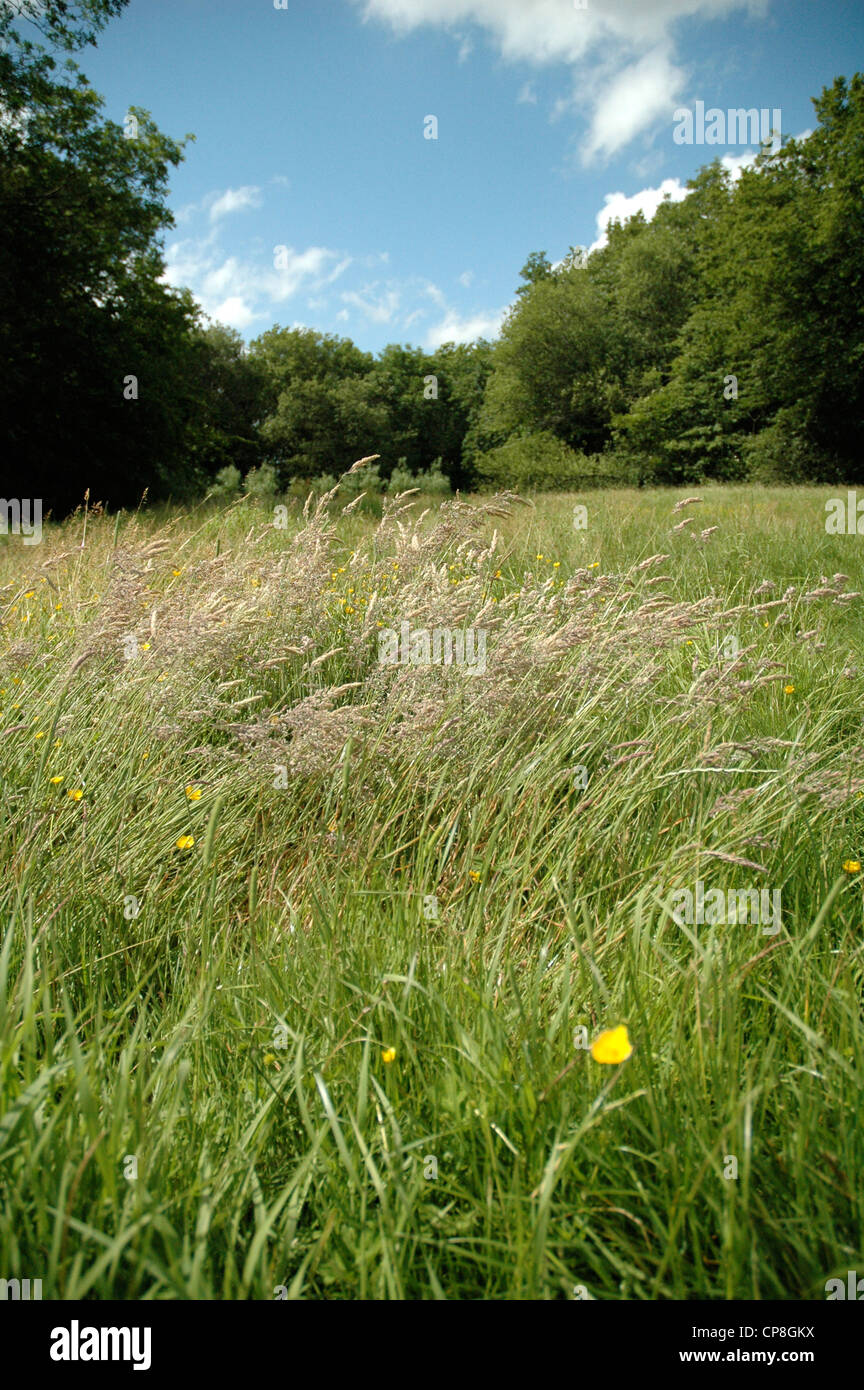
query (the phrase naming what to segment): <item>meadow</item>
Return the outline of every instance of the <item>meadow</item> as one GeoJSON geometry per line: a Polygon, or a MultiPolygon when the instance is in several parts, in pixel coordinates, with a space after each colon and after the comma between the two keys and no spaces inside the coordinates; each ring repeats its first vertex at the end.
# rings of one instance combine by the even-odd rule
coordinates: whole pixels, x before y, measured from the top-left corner
{"type": "Polygon", "coordinates": [[[0,536],[0,711],[2,718],[0,1029],[0,1277],[42,1278],[44,1299],[824,1300],[826,1280],[863,1266],[861,1029],[864,770],[861,540],[825,532],[826,487],[716,487],[667,489],[445,499],[286,499],[282,514],[255,503],[107,515],[94,508],[46,527],[39,546],[0,536]],[[485,632],[486,670],[379,662],[378,633],[411,627],[485,632]],[[768,889],[783,899],[779,924],[678,921],[672,895],[702,882],[707,890],[768,889]],[[623,1027],[633,1051],[621,1062],[596,1061],[590,1043],[623,1027]],[[574,504],[586,506],[587,526],[574,530],[574,504]]]}

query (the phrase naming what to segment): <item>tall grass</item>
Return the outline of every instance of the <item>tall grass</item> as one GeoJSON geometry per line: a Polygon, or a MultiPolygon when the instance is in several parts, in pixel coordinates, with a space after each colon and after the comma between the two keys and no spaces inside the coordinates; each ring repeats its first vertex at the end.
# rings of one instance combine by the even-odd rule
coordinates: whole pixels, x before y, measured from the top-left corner
{"type": "Polygon", "coordinates": [[[0,1277],[42,1278],[45,1298],[210,1299],[629,1299],[824,1298],[824,1283],[862,1260],[862,877],[864,796],[859,538],[824,534],[824,490],[704,488],[701,502],[673,515],[677,493],[634,492],[436,503],[385,502],[381,520],[331,497],[306,509],[291,501],[283,530],[251,501],[191,515],[75,516],[30,549],[11,536],[0,544],[3,918],[0,998],[0,1277]],[[377,633],[411,624],[488,630],[487,672],[379,665],[377,633]],[[775,936],[754,925],[678,925],[670,894],[700,879],[709,887],[781,889],[782,927],[775,936]],[[603,1066],[578,1042],[624,1023],[634,1051],[621,1066],[603,1066]],[[588,504],[588,530],[572,530],[575,501],[588,504]]]}

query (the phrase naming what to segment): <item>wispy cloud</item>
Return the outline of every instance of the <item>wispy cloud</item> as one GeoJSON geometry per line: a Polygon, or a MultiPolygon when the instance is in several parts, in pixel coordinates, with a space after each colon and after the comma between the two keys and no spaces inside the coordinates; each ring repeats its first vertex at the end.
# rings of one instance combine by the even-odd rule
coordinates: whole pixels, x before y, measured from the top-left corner
{"type": "Polygon", "coordinates": [[[430,328],[426,334],[425,345],[428,349],[433,350],[448,342],[461,343],[469,343],[481,338],[494,339],[499,333],[509,306],[490,313],[478,313],[472,316],[464,317],[452,309],[448,310],[444,318],[430,328]]]}
{"type": "Polygon", "coordinates": [[[204,196],[199,202],[184,205],[176,214],[176,219],[179,224],[186,223],[204,212],[208,215],[210,223],[214,224],[232,213],[259,208],[262,204],[261,188],[255,186],[244,186],[237,189],[228,188],[223,191],[212,191],[204,196]]]}
{"type": "Polygon", "coordinates": [[[237,189],[228,188],[220,195],[216,196],[209,209],[209,216],[211,224],[232,213],[243,211],[247,209],[261,207],[261,189],[254,186],[245,186],[237,189]]]}
{"type": "MultiPolygon", "coordinates": [[[[557,114],[573,111],[588,120],[588,133],[582,153],[586,162],[609,158],[672,111],[686,75],[676,60],[676,27],[683,18],[710,20],[742,12],[759,15],[767,10],[771,0],[591,0],[586,9],[578,9],[566,0],[353,0],[367,21],[385,22],[399,35],[425,25],[448,29],[464,53],[466,24],[481,29],[506,62],[570,66],[578,96],[566,98],[556,106],[557,114]]],[[[534,100],[532,84],[524,83],[517,100],[530,103],[534,100]]]]}
{"type": "Polygon", "coordinates": [[[219,243],[219,230],[217,226],[205,237],[183,239],[167,245],[165,281],[175,287],[188,287],[206,314],[242,331],[254,323],[272,319],[274,307],[301,293],[314,294],[340,277],[351,264],[351,258],[325,247],[310,247],[300,252],[289,246],[279,247],[278,269],[274,257],[266,262],[226,254],[219,243]]]}
{"type": "Polygon", "coordinates": [[[676,99],[684,87],[685,73],[672,62],[664,48],[659,47],[620,71],[606,83],[595,99],[588,135],[582,151],[583,162],[590,163],[602,157],[608,159],[633,140],[638,133],[662,118],[671,118],[676,99]]]}
{"type": "Polygon", "coordinates": [[[371,322],[380,324],[393,322],[400,305],[401,297],[398,289],[387,289],[376,298],[374,287],[365,287],[360,291],[344,291],[341,295],[342,302],[358,310],[371,322]]]}

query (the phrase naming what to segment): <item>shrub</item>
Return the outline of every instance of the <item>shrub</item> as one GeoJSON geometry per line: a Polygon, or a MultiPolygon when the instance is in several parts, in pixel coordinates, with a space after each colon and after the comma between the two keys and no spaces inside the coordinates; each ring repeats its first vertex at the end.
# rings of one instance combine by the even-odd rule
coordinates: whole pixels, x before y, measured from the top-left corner
{"type": "Polygon", "coordinates": [[[830,457],[809,439],[801,422],[795,420],[792,411],[780,410],[772,424],[755,435],[743,438],[739,443],[747,474],[751,480],[763,483],[835,482],[843,476],[843,471],[838,461],[830,457]]]}
{"type": "Polygon", "coordinates": [[[310,490],[319,495],[332,490],[336,485],[338,481],[334,474],[324,473],[313,478],[308,482],[297,480],[297,485],[301,494],[306,497],[310,490]]]}
{"type": "Polygon", "coordinates": [[[245,493],[260,502],[270,502],[279,494],[279,485],[278,476],[274,465],[267,463],[262,463],[259,467],[251,469],[246,475],[244,486],[245,493]]]}
{"type": "Polygon", "coordinates": [[[365,466],[353,473],[348,473],[339,478],[340,494],[349,497],[355,497],[363,491],[373,493],[381,491],[382,485],[377,464],[365,465],[365,466]]]}
{"type": "Polygon", "coordinates": [[[415,476],[404,465],[406,460],[400,459],[392,470],[387,485],[387,490],[392,494],[403,492],[414,487],[418,486],[415,476]]]}
{"type": "Polygon", "coordinates": [[[584,455],[575,452],[548,430],[522,436],[514,435],[502,445],[481,456],[476,462],[481,480],[498,488],[522,488],[542,490],[573,487],[584,483],[586,478],[597,472],[596,466],[584,455]]]}
{"type": "Polygon", "coordinates": [[[435,495],[445,495],[451,492],[450,482],[438,466],[441,460],[436,460],[428,471],[418,473],[414,485],[420,488],[422,492],[435,495]]]}
{"type": "Polygon", "coordinates": [[[210,497],[227,500],[235,496],[239,492],[242,480],[242,476],[238,468],[232,464],[222,468],[216,473],[214,481],[208,493],[210,497]]]}

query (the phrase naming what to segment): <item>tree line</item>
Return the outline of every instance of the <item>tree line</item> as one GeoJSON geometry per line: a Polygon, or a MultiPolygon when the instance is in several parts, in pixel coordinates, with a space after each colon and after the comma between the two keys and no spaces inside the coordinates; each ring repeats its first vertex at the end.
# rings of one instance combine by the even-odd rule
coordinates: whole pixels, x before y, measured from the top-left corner
{"type": "Polygon", "coordinates": [[[267,471],[277,487],[338,472],[358,456],[378,453],[381,479],[440,474],[453,486],[582,486],[587,482],[682,483],[713,479],[861,481],[864,411],[864,77],[838,78],[813,101],[818,122],[811,136],[764,150],[736,181],[718,160],[699,171],[683,200],[609,226],[607,245],[589,255],[576,246],[555,266],[542,251],[529,255],[498,341],[424,349],[392,344],[375,356],[334,335],[274,326],[246,347],[238,332],[205,319],[190,293],[166,284],[163,235],[174,223],[167,202],[170,175],[188,144],[161,134],[145,109],[132,108],[130,130],[104,118],[101,99],[67,55],[94,43],[101,27],[122,11],[127,0],[13,0],[0,13],[0,413],[3,495],[40,495],[59,514],[89,496],[113,506],[134,505],[142,495],[186,501],[206,495],[218,478],[267,471]]]}

